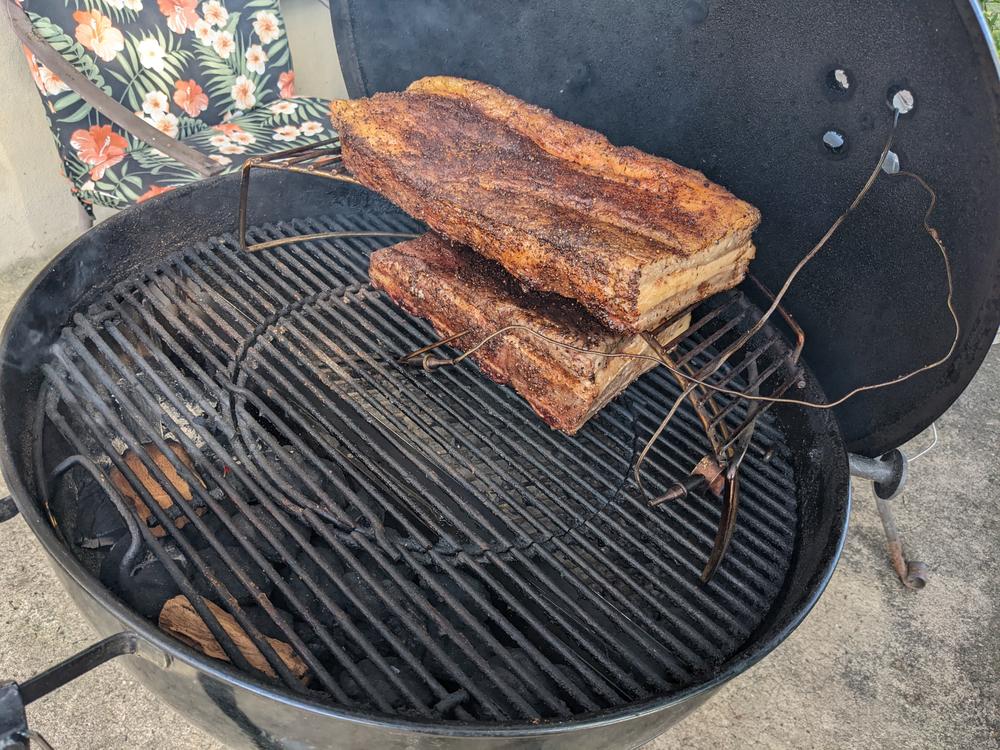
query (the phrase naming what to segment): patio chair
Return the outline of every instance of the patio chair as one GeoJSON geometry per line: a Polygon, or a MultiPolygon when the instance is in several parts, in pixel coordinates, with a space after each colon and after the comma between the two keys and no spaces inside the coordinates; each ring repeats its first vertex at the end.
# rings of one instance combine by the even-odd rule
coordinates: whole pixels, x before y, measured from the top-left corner
{"type": "Polygon", "coordinates": [[[277,0],[194,0],[24,0],[20,10],[11,0],[12,21],[21,41],[73,191],[88,210],[93,203],[119,209],[212,174],[235,170],[249,157],[332,137],[327,100],[295,95],[290,50],[277,0]]]}

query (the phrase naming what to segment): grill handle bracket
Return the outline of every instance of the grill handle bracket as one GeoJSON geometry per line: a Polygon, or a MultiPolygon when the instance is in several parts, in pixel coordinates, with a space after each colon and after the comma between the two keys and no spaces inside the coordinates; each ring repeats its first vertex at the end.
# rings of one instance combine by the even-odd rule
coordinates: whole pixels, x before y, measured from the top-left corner
{"type": "Polygon", "coordinates": [[[908,459],[898,448],[880,457],[871,458],[849,453],[850,474],[872,481],[878,511],[881,518],[887,541],[887,548],[893,566],[900,580],[908,589],[919,590],[926,586],[928,578],[928,569],[925,563],[907,559],[904,553],[903,542],[898,530],[890,502],[901,494],[908,477],[908,459]]]}
{"type": "Polygon", "coordinates": [[[123,631],[108,637],[42,672],[20,683],[13,681],[0,682],[0,750],[26,750],[30,747],[49,747],[42,737],[29,729],[25,711],[26,706],[88,672],[118,656],[135,654],[137,650],[137,639],[135,634],[129,631],[123,631]]]}
{"type": "Polygon", "coordinates": [[[0,498],[0,523],[8,521],[14,518],[19,512],[19,511],[12,495],[7,495],[7,496],[0,498]]]}

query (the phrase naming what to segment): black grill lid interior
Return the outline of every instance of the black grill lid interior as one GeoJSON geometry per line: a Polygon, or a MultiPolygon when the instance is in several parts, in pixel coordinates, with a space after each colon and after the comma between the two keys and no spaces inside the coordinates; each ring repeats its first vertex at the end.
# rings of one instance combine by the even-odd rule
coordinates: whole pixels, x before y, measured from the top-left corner
{"type": "MultiPolygon", "coordinates": [[[[885,3],[850,0],[838,3],[603,0],[581,3],[558,0],[334,0],[331,9],[340,59],[351,96],[401,89],[423,75],[450,74],[486,81],[605,134],[616,144],[630,144],[700,170],[762,209],[764,220],[755,237],[760,251],[753,270],[773,289],[846,207],[873,167],[891,124],[886,91],[904,85],[914,93],[917,107],[901,121],[895,147],[903,168],[919,172],[937,190],[941,201],[932,219],[951,251],[962,337],[950,363],[890,389],[863,394],[836,410],[849,449],[873,456],[908,440],[936,419],[964,389],[985,355],[1000,321],[1000,85],[992,45],[970,0],[897,0],[885,3]],[[844,135],[846,146],[834,154],[822,142],[832,129],[844,135]],[[844,70],[849,86],[838,88],[833,70],[844,70]]],[[[808,334],[805,356],[832,399],[858,385],[889,379],[943,355],[953,330],[945,306],[945,277],[939,253],[919,225],[928,201],[914,182],[885,178],[793,287],[786,303],[808,334]]]]}

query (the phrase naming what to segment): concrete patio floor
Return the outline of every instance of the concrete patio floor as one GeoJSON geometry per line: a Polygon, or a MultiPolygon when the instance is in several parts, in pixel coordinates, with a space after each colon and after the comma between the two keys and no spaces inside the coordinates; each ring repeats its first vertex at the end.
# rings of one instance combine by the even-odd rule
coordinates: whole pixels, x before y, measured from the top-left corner
{"type": "MultiPolygon", "coordinates": [[[[993,349],[969,389],[938,423],[940,442],[935,449],[912,464],[909,488],[895,504],[899,524],[911,549],[931,567],[931,583],[920,594],[903,589],[888,566],[880,522],[868,487],[857,481],[850,532],[842,560],[826,593],[803,625],[763,662],[726,686],[708,704],[645,749],[726,750],[730,748],[1000,748],[1000,424],[1000,345],[993,349]]],[[[29,720],[57,750],[147,748],[214,750],[222,746],[189,726],[112,662],[74,682],[29,708],[29,720]]],[[[53,575],[22,519],[0,525],[0,679],[24,679],[93,641],[94,635],[53,575]]],[[[20,291],[43,265],[36,261],[0,271],[0,320],[4,319],[20,291]]],[[[930,440],[926,435],[915,441],[914,449],[930,440]]]]}

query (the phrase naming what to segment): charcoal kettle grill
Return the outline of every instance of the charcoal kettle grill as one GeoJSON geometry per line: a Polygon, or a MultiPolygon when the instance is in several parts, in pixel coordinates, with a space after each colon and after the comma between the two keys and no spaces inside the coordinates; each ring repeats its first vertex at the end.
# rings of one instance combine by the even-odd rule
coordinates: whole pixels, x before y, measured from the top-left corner
{"type": "MultiPolygon", "coordinates": [[[[836,564],[847,528],[850,467],[877,480],[881,496],[892,496],[906,462],[894,449],[930,425],[971,380],[1000,322],[1000,91],[995,58],[974,4],[923,2],[876,9],[862,2],[823,9],[776,2],[746,10],[707,2],[565,4],[415,2],[405,5],[344,0],[331,5],[339,53],[351,95],[400,88],[427,73],[476,77],[628,143],[699,169],[763,210],[754,273],[771,290],[842,211],[876,162],[901,90],[912,96],[892,149],[901,165],[924,176],[940,197],[932,219],[951,252],[960,337],[950,362],[898,386],[865,394],[832,411],[778,403],[759,415],[741,473],[741,503],[729,550],[708,584],[698,578],[719,523],[720,505],[705,492],[651,508],[629,477],[635,456],[680,387],[662,368],[643,376],[572,439],[546,429],[513,393],[483,379],[470,363],[429,373],[398,363],[399,356],[435,340],[430,328],[398,310],[367,283],[367,253],[422,230],[392,205],[358,186],[287,168],[259,170],[245,195],[247,226],[239,222],[240,177],[221,177],[171,192],[97,226],[60,254],[23,294],[3,333],[0,383],[3,470],[18,510],[46,549],[69,593],[106,640],[40,676],[0,687],[0,747],[26,743],[24,705],[115,656],[170,706],[227,742],[257,747],[638,746],[684,716],[788,637],[818,599],[836,564]],[[185,601],[206,632],[158,628],[164,601],[185,601]],[[149,518],[137,518],[129,503],[143,503],[149,518]]],[[[776,317],[721,377],[744,386],[765,371],[799,399],[816,402],[914,368],[947,350],[950,338],[940,262],[920,224],[927,197],[908,183],[883,179],[786,297],[787,318],[776,317]],[[807,334],[801,361],[794,360],[796,325],[807,334]]],[[[748,326],[768,300],[749,287],[706,302],[673,356],[697,368],[748,326]]],[[[662,490],[683,479],[709,448],[695,412],[685,408],[651,452],[643,478],[662,490]]],[[[741,425],[748,406],[720,400],[721,419],[741,425]]]]}

